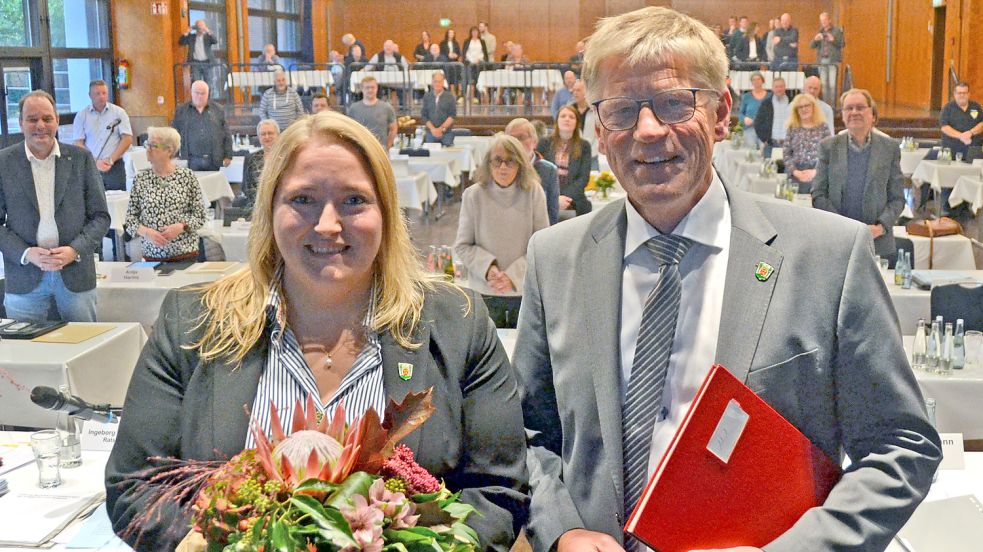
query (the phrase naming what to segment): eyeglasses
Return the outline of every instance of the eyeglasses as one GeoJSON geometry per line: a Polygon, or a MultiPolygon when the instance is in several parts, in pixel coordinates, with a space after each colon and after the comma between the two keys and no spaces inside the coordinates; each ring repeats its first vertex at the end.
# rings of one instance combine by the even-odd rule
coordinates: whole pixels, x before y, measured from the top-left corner
{"type": "Polygon", "coordinates": [[[167,145],[159,143],[147,142],[145,146],[149,149],[156,149],[161,150],[170,149],[167,145]]]}
{"type": "Polygon", "coordinates": [[[601,125],[609,131],[620,131],[632,129],[637,124],[641,108],[647,105],[659,121],[663,124],[678,124],[688,121],[693,117],[696,107],[696,97],[698,92],[706,92],[719,96],[718,92],[710,89],[692,88],[680,88],[658,92],[649,99],[642,100],[626,97],[616,97],[599,100],[593,103],[601,125]]]}
{"type": "Polygon", "coordinates": [[[862,104],[861,105],[857,105],[843,106],[842,109],[843,112],[848,113],[853,112],[862,113],[871,108],[870,106],[862,104]]]}
{"type": "Polygon", "coordinates": [[[490,161],[491,165],[496,168],[500,168],[503,166],[510,168],[516,168],[518,165],[517,160],[510,158],[507,159],[499,157],[493,157],[490,161]]]}

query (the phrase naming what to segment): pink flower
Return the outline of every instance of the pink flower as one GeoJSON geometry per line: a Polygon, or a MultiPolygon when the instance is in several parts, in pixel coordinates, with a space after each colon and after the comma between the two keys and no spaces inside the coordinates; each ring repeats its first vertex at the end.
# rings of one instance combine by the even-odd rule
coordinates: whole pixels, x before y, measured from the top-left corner
{"type": "Polygon", "coordinates": [[[384,461],[382,475],[389,478],[401,478],[406,484],[409,495],[433,493],[441,489],[441,483],[424,468],[415,462],[412,450],[404,444],[395,447],[393,455],[384,461]]]}
{"type": "Polygon", "coordinates": [[[402,529],[416,526],[419,516],[415,514],[415,504],[408,500],[403,493],[389,491],[385,486],[385,478],[378,478],[369,489],[369,501],[373,507],[380,509],[386,518],[390,519],[390,529],[402,529]]]}
{"type": "Polygon", "coordinates": [[[360,495],[354,495],[352,498],[353,506],[343,506],[339,509],[350,526],[356,545],[342,548],[342,552],[354,552],[360,550],[370,552],[381,552],[384,544],[382,536],[384,515],[383,511],[368,504],[366,498],[360,495]]]}

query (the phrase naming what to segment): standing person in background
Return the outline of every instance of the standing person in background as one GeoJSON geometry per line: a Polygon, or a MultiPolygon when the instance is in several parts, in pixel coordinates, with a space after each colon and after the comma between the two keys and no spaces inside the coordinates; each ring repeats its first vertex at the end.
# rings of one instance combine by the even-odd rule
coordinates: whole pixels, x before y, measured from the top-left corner
{"type": "Polygon", "coordinates": [[[823,12],[819,15],[820,29],[810,43],[810,48],[816,50],[817,63],[822,64],[820,68],[820,76],[827,87],[824,92],[826,97],[833,97],[835,93],[839,64],[842,60],[842,50],[845,45],[843,29],[833,25],[829,13],[823,12]]]}
{"type": "Polygon", "coordinates": [[[346,48],[345,63],[348,64],[359,61],[362,56],[355,56],[353,52],[354,47],[358,46],[362,54],[364,55],[366,51],[365,45],[352,34],[348,33],[342,36],[342,41],[346,48]]]}
{"type": "Polygon", "coordinates": [[[92,103],[78,112],[75,117],[73,125],[73,135],[74,145],[88,150],[96,160],[96,165],[101,175],[105,190],[126,190],[126,177],[124,164],[122,160],[124,154],[134,142],[129,117],[124,109],[108,101],[109,94],[107,82],[100,80],[92,80],[89,85],[89,96],[92,103]]]}
{"type": "Polygon", "coordinates": [[[755,131],[754,122],[760,107],[767,97],[769,93],[764,87],[764,76],[759,72],[753,72],[750,78],[752,89],[743,93],[741,100],[740,110],[738,114],[738,118],[741,123],[744,130],[744,142],[749,148],[757,149],[761,142],[755,131]]]}
{"type": "Polygon", "coordinates": [[[274,86],[266,90],[262,95],[259,110],[260,119],[271,119],[276,120],[281,129],[285,129],[297,119],[305,114],[302,102],[296,90],[288,86],[286,73],[279,69],[274,76],[274,86]]]}
{"type": "Polygon", "coordinates": [[[478,103],[476,91],[476,85],[480,69],[483,65],[491,60],[485,41],[481,37],[479,27],[471,27],[469,30],[469,37],[465,42],[463,47],[464,55],[464,61],[469,68],[468,72],[469,76],[467,85],[472,98],[473,103],[478,103]]]}
{"type": "Polygon", "coordinates": [[[772,84],[772,91],[760,105],[754,120],[754,131],[761,143],[767,144],[766,157],[770,156],[771,148],[783,146],[787,130],[787,122],[790,112],[790,101],[786,93],[786,84],[783,78],[775,77],[772,84]]]}
{"type": "Polygon", "coordinates": [[[940,115],[941,137],[941,145],[950,149],[954,154],[962,152],[964,160],[969,161],[980,157],[980,148],[983,143],[983,109],[979,103],[970,99],[970,88],[968,83],[960,82],[953,89],[953,100],[944,105],[940,115]]]}
{"type": "Polygon", "coordinates": [[[769,29],[765,37],[765,45],[766,59],[770,62],[775,59],[775,44],[774,40],[775,32],[779,25],[779,19],[769,19],[769,29]]]}
{"type": "Polygon", "coordinates": [[[257,59],[255,64],[266,65],[266,70],[271,71],[281,70],[282,71],[286,69],[281,58],[276,54],[276,50],[274,44],[266,44],[257,59]]]}
{"type": "Polygon", "coordinates": [[[179,38],[179,44],[188,47],[186,62],[191,65],[191,82],[202,81],[212,83],[211,65],[216,62],[212,48],[218,41],[208,28],[204,19],[198,19],[190,30],[179,38]]]}
{"type": "Polygon", "coordinates": [[[572,213],[563,214],[563,211],[574,210],[576,215],[582,215],[591,212],[592,206],[584,192],[590,173],[590,145],[581,138],[578,123],[580,118],[574,105],[562,106],[558,114],[553,134],[539,142],[537,150],[546,160],[554,164],[558,169],[560,192],[559,201],[560,219],[568,218],[572,213]]]}
{"type": "MultiPolygon", "coordinates": [[[[456,39],[456,34],[454,29],[447,28],[443,41],[440,43],[441,53],[447,57],[449,62],[462,62],[462,51],[460,45],[456,39]]],[[[455,95],[460,95],[459,84],[460,76],[456,67],[450,67],[445,71],[445,75],[448,86],[455,95]]]]}
{"type": "Polygon", "coordinates": [[[556,166],[543,158],[542,154],[536,151],[539,141],[539,137],[534,126],[526,118],[517,118],[512,120],[506,125],[505,133],[517,139],[524,148],[533,167],[538,175],[546,198],[547,212],[550,225],[558,223],[559,217],[559,179],[556,166]]]}
{"type": "Polygon", "coordinates": [[[372,133],[387,150],[392,147],[398,130],[396,115],[392,105],[385,101],[380,101],[377,96],[378,92],[378,84],[375,78],[367,75],[361,82],[360,86],[362,91],[363,97],[361,101],[353,103],[348,110],[347,115],[369,129],[372,133]]]}
{"type": "Polygon", "coordinates": [[[813,75],[806,78],[803,87],[803,92],[813,96],[826,121],[827,126],[831,135],[835,134],[833,116],[833,110],[831,106],[822,100],[822,82],[818,76],[813,75]]]}
{"type": "Polygon", "coordinates": [[[229,166],[233,156],[232,138],[227,128],[225,117],[221,109],[212,107],[209,102],[209,87],[204,81],[197,81],[191,84],[191,101],[177,108],[171,126],[181,134],[180,158],[188,160],[188,167],[193,171],[216,171],[223,166],[229,166]]]}
{"type": "Polygon", "coordinates": [[[808,93],[800,93],[790,103],[790,113],[783,155],[786,173],[792,181],[798,184],[798,193],[811,193],[812,182],[815,176],[818,159],[820,142],[833,134],[828,125],[815,97],[808,93]]]}
{"type": "Polygon", "coordinates": [[[430,49],[431,39],[429,32],[425,30],[421,32],[421,41],[416,46],[414,50],[414,57],[415,61],[420,62],[424,61],[430,49]]]}
{"type": "Polygon", "coordinates": [[[574,72],[575,75],[579,80],[582,67],[584,53],[586,46],[584,41],[581,40],[576,43],[575,52],[570,58],[570,70],[574,72]]]}
{"type": "Polygon", "coordinates": [[[481,34],[481,38],[485,41],[489,61],[494,61],[497,47],[497,37],[489,31],[488,24],[482,21],[478,23],[478,27],[481,34]]]}
{"type": "Polygon", "coordinates": [[[563,87],[559,88],[555,93],[551,105],[551,116],[555,119],[560,107],[569,103],[573,100],[573,95],[572,90],[577,79],[576,75],[573,70],[569,70],[563,73],[563,87]]]}
{"type": "Polygon", "coordinates": [[[776,28],[772,40],[774,47],[774,58],[770,67],[772,71],[796,71],[798,68],[798,50],[799,34],[797,28],[792,26],[792,19],[790,14],[784,12],[780,19],[780,26],[776,28]]]}
{"type": "Polygon", "coordinates": [[[352,67],[352,63],[361,64],[367,63],[368,59],[365,53],[366,49],[363,43],[350,33],[348,33],[342,36],[342,42],[346,49],[345,55],[343,61],[346,69],[345,73],[345,77],[342,84],[342,103],[347,104],[350,100],[351,91],[349,83],[351,72],[363,69],[365,65],[359,65],[352,67]]]}
{"type": "Polygon", "coordinates": [[[587,115],[590,110],[590,106],[586,98],[586,91],[584,82],[578,79],[573,85],[571,89],[572,100],[568,105],[572,106],[576,112],[578,117],[578,130],[582,132],[587,115]]]}
{"type": "Polygon", "coordinates": [[[438,70],[433,73],[431,89],[424,94],[421,117],[426,127],[425,142],[432,143],[438,142],[447,147],[453,145],[454,137],[451,129],[454,123],[454,119],[457,115],[455,99],[453,93],[444,89],[446,80],[443,72],[438,70]]]}

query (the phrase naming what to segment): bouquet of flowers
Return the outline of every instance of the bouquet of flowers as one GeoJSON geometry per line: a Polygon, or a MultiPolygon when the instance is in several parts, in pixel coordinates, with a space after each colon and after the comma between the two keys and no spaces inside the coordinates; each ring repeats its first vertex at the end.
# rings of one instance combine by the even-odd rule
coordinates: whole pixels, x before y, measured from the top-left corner
{"type": "Polygon", "coordinates": [[[610,191],[616,183],[614,176],[609,172],[603,170],[594,181],[595,188],[599,191],[602,198],[607,199],[610,191]]]}
{"type": "Polygon", "coordinates": [[[406,552],[420,550],[466,552],[479,548],[477,533],[464,522],[475,510],[414,461],[413,453],[407,446],[395,444],[424,422],[433,411],[430,391],[408,395],[400,405],[391,401],[383,421],[372,408],[360,419],[346,427],[343,405],[337,408],[330,423],[325,419],[318,422],[312,399],[308,398],[306,414],[297,403],[289,437],[284,434],[275,406],[272,411],[272,439],[267,438],[254,419],[251,428],[257,445],[224,462],[161,460],[169,465],[148,479],[155,492],[150,508],[132,522],[128,530],[138,533],[141,522],[149,520],[162,504],[194,497],[191,507],[193,529],[204,537],[208,551],[315,551],[396,550],[406,552]]]}

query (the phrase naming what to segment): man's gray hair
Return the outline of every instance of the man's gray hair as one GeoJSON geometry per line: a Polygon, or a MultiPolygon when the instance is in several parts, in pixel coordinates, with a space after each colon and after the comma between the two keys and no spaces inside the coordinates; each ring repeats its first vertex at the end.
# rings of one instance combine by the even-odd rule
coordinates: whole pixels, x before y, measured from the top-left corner
{"type": "Polygon", "coordinates": [[[648,7],[624,14],[600,19],[593,34],[589,37],[585,51],[582,78],[586,81],[588,101],[592,102],[600,99],[605,82],[601,72],[601,66],[607,59],[617,59],[631,67],[654,64],[666,64],[685,70],[693,85],[721,91],[726,90],[725,79],[728,73],[727,57],[722,42],[706,25],[691,17],[668,8],[648,7]]]}

